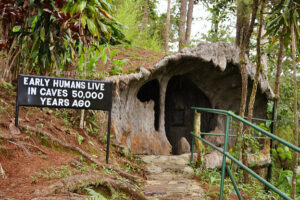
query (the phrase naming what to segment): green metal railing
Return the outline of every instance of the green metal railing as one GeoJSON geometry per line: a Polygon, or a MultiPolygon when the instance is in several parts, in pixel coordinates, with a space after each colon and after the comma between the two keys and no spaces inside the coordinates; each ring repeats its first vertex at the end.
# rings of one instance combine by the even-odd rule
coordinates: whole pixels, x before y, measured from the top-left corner
{"type": "MultiPolygon", "coordinates": [[[[230,135],[229,130],[231,118],[241,122],[249,126],[267,136],[271,138],[271,140],[275,140],[290,148],[291,149],[296,151],[300,154],[300,148],[288,142],[257,126],[235,114],[229,111],[216,109],[205,108],[191,107],[197,112],[205,112],[217,114],[221,114],[226,116],[225,130],[225,134],[204,133],[200,135],[211,135],[224,136],[224,148],[222,149],[216,146],[193,132],[191,132],[192,136],[191,159],[191,165],[193,162],[193,154],[195,139],[196,138],[223,154],[222,167],[221,177],[220,192],[220,200],[224,199],[223,198],[224,186],[225,171],[226,169],[231,180],[239,200],[242,200],[242,197],[240,193],[235,180],[230,169],[226,164],[226,158],[228,158],[261,182],[266,186],[278,194],[278,195],[287,200],[291,200],[291,198],[277,188],[269,182],[267,181],[245,165],[228,153],[228,137],[233,137],[236,135],[230,135]]],[[[259,120],[261,119],[256,119],[259,120]]]]}

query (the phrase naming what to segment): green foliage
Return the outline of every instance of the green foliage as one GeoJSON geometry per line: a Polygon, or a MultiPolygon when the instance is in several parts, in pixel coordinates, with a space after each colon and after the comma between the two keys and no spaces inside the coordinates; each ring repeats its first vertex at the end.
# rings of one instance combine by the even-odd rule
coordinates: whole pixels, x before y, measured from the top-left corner
{"type": "MultiPolygon", "coordinates": [[[[286,170],[280,169],[279,176],[277,182],[275,183],[276,187],[280,188],[280,190],[288,194],[292,193],[291,192],[292,178],[293,174],[291,170],[286,170]]],[[[297,173],[296,185],[297,189],[296,194],[296,200],[299,200],[300,198],[300,166],[298,166],[297,173]]]]}
{"type": "Polygon", "coordinates": [[[278,147],[275,151],[277,152],[279,157],[282,159],[290,159],[291,161],[292,157],[292,154],[288,147],[283,147],[285,148],[278,147]]]}
{"type": "Polygon", "coordinates": [[[218,1],[202,2],[207,9],[207,11],[209,11],[211,15],[208,19],[211,23],[212,24],[211,28],[208,32],[207,34],[202,34],[202,38],[210,42],[216,42],[220,41],[229,42],[234,42],[234,38],[232,36],[232,29],[230,28],[232,19],[236,11],[236,7],[233,2],[234,1],[228,0],[220,0],[218,1]]]}
{"type": "Polygon", "coordinates": [[[86,139],[84,137],[79,134],[77,134],[77,140],[79,145],[83,144],[81,143],[86,139]]]}
{"type": "MultiPolygon", "coordinates": [[[[153,21],[153,25],[150,18],[150,28],[146,27],[142,32],[140,25],[142,22],[141,11],[142,5],[142,1],[131,0],[119,1],[116,12],[115,16],[118,21],[125,27],[123,31],[126,39],[130,41],[131,46],[141,48],[153,50],[157,52],[162,52],[163,45],[163,41],[160,39],[158,30],[154,28],[156,23],[157,22],[153,21]]],[[[155,14],[154,18],[158,19],[155,14]]],[[[149,14],[154,16],[154,13],[149,14]]]]}
{"type": "Polygon", "coordinates": [[[102,195],[98,193],[92,189],[88,188],[85,188],[85,189],[88,193],[91,197],[92,195],[92,198],[88,198],[85,200],[107,200],[107,198],[106,198],[102,195]]]}
{"type": "MultiPolygon", "coordinates": [[[[234,173],[233,174],[233,175],[238,185],[239,190],[242,194],[243,198],[247,197],[247,199],[258,199],[262,200],[279,199],[277,195],[273,193],[266,193],[264,189],[263,185],[259,184],[257,180],[255,179],[252,180],[253,184],[249,185],[250,184],[244,184],[240,183],[242,182],[241,178],[243,177],[242,174],[234,173]]],[[[204,185],[205,185],[209,186],[205,193],[208,196],[215,197],[214,199],[218,197],[219,193],[219,188],[216,188],[216,186],[219,186],[221,181],[221,172],[216,169],[195,169],[196,176],[199,181],[204,185]]],[[[224,181],[224,199],[230,199],[230,195],[235,193],[235,191],[232,184],[228,176],[224,181]]],[[[210,199],[209,197],[207,198],[210,199]]]]}
{"type": "Polygon", "coordinates": [[[0,87],[2,87],[7,90],[12,91],[16,88],[10,83],[6,82],[2,82],[0,85],[0,87]]]}
{"type": "MultiPolygon", "coordinates": [[[[3,25],[10,28],[5,34],[10,33],[5,41],[0,40],[3,44],[0,48],[4,47],[8,52],[12,47],[18,57],[15,67],[20,64],[21,68],[16,68],[17,72],[28,73],[34,73],[43,75],[47,74],[58,73],[59,68],[68,69],[72,60],[76,57],[79,50],[76,46],[81,43],[88,49],[88,44],[92,44],[97,47],[98,45],[107,43],[114,44],[118,44],[123,40],[124,36],[119,28],[120,26],[109,13],[111,12],[111,6],[109,2],[105,0],[89,1],[76,0],[68,1],[61,1],[57,0],[45,1],[36,0],[30,2],[30,6],[22,8],[24,2],[17,3],[20,7],[13,6],[11,9],[13,13],[18,14],[18,19],[23,17],[22,21],[6,20],[10,16],[6,11],[6,6],[13,5],[14,1],[1,3],[0,12],[3,17],[0,20],[3,25]]],[[[93,57],[88,64],[88,70],[91,71],[96,61],[93,60],[97,58],[93,57]]],[[[73,66],[77,67],[77,62],[73,66]]],[[[87,52],[86,48],[83,52],[87,52]]]]}
{"type": "MultiPolygon", "coordinates": [[[[42,171],[36,172],[37,176],[35,177],[40,178],[44,178],[48,180],[56,179],[60,178],[64,178],[72,175],[72,171],[69,169],[69,165],[65,165],[57,168],[51,167],[46,169],[42,171]]],[[[33,178],[32,178],[34,182],[37,179],[33,178]]]]}

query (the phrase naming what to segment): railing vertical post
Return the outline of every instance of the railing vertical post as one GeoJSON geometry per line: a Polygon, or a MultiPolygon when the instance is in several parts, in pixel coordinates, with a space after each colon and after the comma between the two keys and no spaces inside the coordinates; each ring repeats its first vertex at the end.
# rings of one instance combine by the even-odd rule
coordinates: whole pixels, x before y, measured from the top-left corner
{"type": "Polygon", "coordinates": [[[227,152],[228,142],[229,127],[230,123],[230,116],[226,115],[226,123],[225,127],[224,144],[223,154],[222,169],[221,181],[220,192],[220,198],[218,199],[223,200],[224,185],[225,173],[226,161],[226,157],[225,153],[227,152]]]}

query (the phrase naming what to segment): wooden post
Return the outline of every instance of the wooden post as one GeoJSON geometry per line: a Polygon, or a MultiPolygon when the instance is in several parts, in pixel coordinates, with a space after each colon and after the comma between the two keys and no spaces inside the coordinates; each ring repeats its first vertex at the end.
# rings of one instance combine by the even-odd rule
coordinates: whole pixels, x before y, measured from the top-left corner
{"type": "MultiPolygon", "coordinates": [[[[205,148],[201,140],[196,138],[195,137],[195,142],[197,153],[197,158],[196,167],[200,167],[201,163],[202,165],[202,158],[205,152],[205,148]]],[[[201,137],[201,129],[200,131],[201,125],[201,114],[199,112],[195,112],[194,121],[194,132],[197,136],[201,137]]]]}

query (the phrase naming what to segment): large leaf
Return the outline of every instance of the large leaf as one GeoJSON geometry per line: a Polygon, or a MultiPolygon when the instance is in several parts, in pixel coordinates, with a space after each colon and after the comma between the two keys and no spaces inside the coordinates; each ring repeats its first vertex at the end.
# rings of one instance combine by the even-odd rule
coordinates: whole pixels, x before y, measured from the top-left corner
{"type": "Polygon", "coordinates": [[[84,29],[85,29],[87,23],[87,19],[86,15],[83,15],[81,18],[81,24],[84,29]]]}
{"type": "Polygon", "coordinates": [[[45,27],[41,27],[40,33],[40,37],[43,42],[45,41],[45,27]]]}
{"type": "Polygon", "coordinates": [[[108,31],[108,30],[105,24],[104,24],[99,20],[97,20],[102,32],[107,33],[108,31]]]}
{"type": "Polygon", "coordinates": [[[96,30],[96,26],[93,20],[92,20],[88,18],[87,17],[87,22],[88,28],[92,35],[96,36],[97,35],[96,30]]]}
{"type": "Polygon", "coordinates": [[[81,1],[79,5],[78,6],[77,10],[78,10],[81,14],[86,7],[87,3],[87,1],[81,1]]]}

